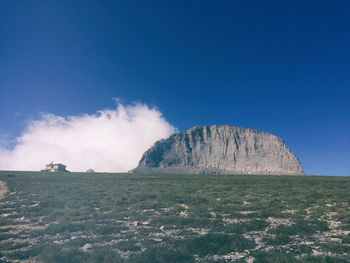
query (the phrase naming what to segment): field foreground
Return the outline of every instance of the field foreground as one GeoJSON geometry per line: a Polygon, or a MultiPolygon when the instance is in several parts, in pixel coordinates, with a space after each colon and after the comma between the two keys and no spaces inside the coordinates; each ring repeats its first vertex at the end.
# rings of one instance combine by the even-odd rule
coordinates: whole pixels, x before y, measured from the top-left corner
{"type": "Polygon", "coordinates": [[[0,175],[0,195],[4,195],[0,202],[0,262],[196,262],[350,262],[350,177],[284,176],[222,175],[161,175],[58,173],[10,172],[2,171],[0,175]]]}

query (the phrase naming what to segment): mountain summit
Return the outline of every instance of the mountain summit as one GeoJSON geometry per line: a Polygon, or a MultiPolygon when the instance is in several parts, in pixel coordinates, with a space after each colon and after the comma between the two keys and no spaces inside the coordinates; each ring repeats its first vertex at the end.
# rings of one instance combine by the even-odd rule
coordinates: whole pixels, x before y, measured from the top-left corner
{"type": "Polygon", "coordinates": [[[148,150],[143,155],[138,166],[131,172],[140,173],[176,173],[197,174],[201,173],[218,174],[304,174],[303,169],[300,162],[281,139],[274,135],[269,133],[247,128],[224,125],[214,125],[210,127],[206,126],[196,126],[184,132],[171,135],[169,138],[158,141],[148,150]]]}

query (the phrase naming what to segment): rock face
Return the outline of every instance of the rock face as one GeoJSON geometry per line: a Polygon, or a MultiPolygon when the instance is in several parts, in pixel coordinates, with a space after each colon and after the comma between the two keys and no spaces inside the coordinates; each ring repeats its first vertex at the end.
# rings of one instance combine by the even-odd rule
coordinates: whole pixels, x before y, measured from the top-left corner
{"type": "Polygon", "coordinates": [[[247,128],[229,126],[225,125],[220,126],[214,125],[210,127],[206,126],[197,126],[187,131],[171,135],[169,138],[158,141],[148,150],[143,155],[138,166],[131,172],[140,173],[179,173],[196,174],[200,173],[237,174],[303,174],[303,169],[299,160],[290,150],[281,139],[269,133],[247,128]]]}

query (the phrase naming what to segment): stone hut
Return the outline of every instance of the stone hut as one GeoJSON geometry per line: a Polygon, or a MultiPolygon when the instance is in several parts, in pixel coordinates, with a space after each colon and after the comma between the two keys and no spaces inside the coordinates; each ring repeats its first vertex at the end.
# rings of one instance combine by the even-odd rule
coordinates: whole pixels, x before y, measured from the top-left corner
{"type": "Polygon", "coordinates": [[[66,169],[67,166],[60,163],[55,164],[52,162],[49,164],[47,164],[45,169],[41,171],[50,172],[69,172],[66,169]]]}

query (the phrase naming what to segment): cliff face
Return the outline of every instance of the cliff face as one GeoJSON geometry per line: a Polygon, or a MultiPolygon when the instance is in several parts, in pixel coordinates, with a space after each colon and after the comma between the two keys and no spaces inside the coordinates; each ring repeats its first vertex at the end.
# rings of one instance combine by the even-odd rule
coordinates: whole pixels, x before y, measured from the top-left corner
{"type": "Polygon", "coordinates": [[[211,173],[234,174],[303,174],[303,169],[298,159],[289,149],[281,139],[269,133],[246,128],[224,125],[222,126],[214,125],[210,127],[206,126],[197,126],[187,131],[175,134],[166,139],[158,141],[147,151],[143,155],[138,166],[132,172],[141,173],[211,173]]]}

